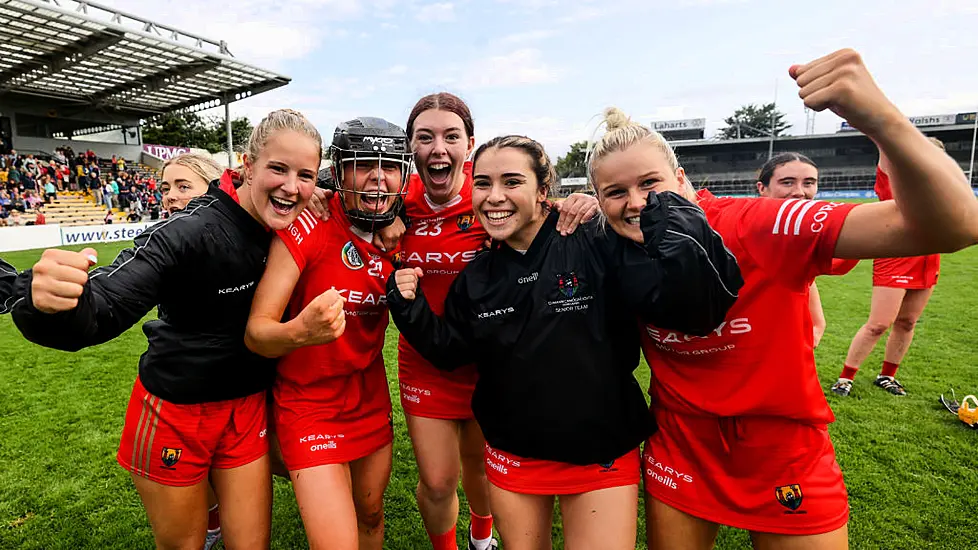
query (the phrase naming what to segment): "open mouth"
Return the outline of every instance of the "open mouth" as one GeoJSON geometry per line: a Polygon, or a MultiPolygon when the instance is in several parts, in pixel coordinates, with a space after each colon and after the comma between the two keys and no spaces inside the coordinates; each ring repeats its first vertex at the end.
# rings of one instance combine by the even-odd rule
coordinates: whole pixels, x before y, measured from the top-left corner
{"type": "Polygon", "coordinates": [[[269,202],[275,212],[280,215],[287,215],[291,213],[296,206],[296,202],[269,196],[269,202]]]}
{"type": "Polygon", "coordinates": [[[359,195],[360,208],[365,211],[369,211],[377,213],[382,213],[386,211],[389,197],[384,194],[379,194],[369,192],[359,195]]]}
{"type": "Polygon", "coordinates": [[[432,183],[440,185],[445,184],[448,182],[450,175],[452,166],[450,163],[438,162],[428,164],[427,171],[432,183]]]}
{"type": "Polygon", "coordinates": [[[640,217],[641,216],[638,215],[634,216],[630,216],[624,217],[624,220],[626,224],[630,225],[639,226],[640,224],[640,217]]]}
{"type": "Polygon", "coordinates": [[[485,214],[489,225],[498,226],[503,225],[511,218],[515,215],[515,211],[487,211],[485,214]]]}

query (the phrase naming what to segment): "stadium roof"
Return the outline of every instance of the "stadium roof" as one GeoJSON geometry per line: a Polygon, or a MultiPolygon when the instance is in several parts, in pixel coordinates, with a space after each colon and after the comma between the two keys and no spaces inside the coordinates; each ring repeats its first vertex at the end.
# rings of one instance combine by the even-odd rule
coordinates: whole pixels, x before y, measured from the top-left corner
{"type": "Polygon", "coordinates": [[[227,48],[226,43],[205,38],[92,2],[73,0],[0,0],[0,101],[26,96],[44,97],[60,108],[63,116],[75,116],[90,111],[144,119],[167,112],[203,109],[230,102],[289,84],[290,78],[235,60],[227,48]]]}

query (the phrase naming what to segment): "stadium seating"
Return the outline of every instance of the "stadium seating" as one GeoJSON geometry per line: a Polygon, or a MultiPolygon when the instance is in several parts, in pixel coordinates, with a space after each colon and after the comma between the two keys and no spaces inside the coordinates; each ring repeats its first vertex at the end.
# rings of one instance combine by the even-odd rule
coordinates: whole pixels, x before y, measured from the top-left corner
{"type": "MultiPolygon", "coordinates": [[[[44,211],[47,224],[59,224],[68,226],[91,225],[98,225],[104,223],[106,212],[105,207],[95,205],[93,199],[79,192],[63,192],[58,194],[58,199],[44,206],[44,211]]],[[[113,223],[122,223],[125,219],[125,215],[113,208],[113,223]]]]}

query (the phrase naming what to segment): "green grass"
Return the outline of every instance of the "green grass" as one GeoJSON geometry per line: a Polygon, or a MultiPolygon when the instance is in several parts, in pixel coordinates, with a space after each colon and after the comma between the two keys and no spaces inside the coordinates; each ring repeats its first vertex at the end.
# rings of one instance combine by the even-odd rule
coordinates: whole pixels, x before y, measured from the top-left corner
{"type": "MultiPolygon", "coordinates": [[[[871,386],[881,360],[882,344],[867,361],[849,399],[829,398],[838,420],[830,428],[849,491],[852,510],[850,532],[853,549],[978,548],[978,523],[973,512],[978,501],[978,432],[966,429],[938,405],[937,396],[953,386],[960,395],[978,392],[978,332],[969,324],[978,308],[978,296],[971,284],[978,279],[978,248],[945,257],[941,281],[919,325],[915,341],[899,373],[911,395],[897,399],[871,386]]],[[[130,479],[114,458],[138,357],[147,345],[137,326],[110,343],[73,354],[47,350],[24,342],[7,315],[0,320],[0,548],[152,548],[152,534],[130,479]]],[[[829,329],[817,353],[821,383],[826,387],[836,378],[850,339],[868,314],[871,264],[865,261],[847,277],[819,279],[829,329]]],[[[386,498],[387,549],[427,548],[427,540],[414,500],[416,470],[400,407],[395,405],[394,470],[386,498]]],[[[272,548],[305,548],[305,539],[290,484],[276,479],[272,548]]],[[[749,543],[745,533],[724,528],[716,546],[723,549],[745,548],[749,543]]],[[[392,328],[385,349],[392,394],[396,403],[396,339],[392,328]]],[[[22,269],[30,266],[40,254],[36,251],[3,254],[6,259],[22,269]]],[[[108,262],[123,244],[98,246],[102,263],[108,262]]],[[[643,384],[647,384],[647,366],[638,371],[643,384]]],[[[555,528],[557,547],[562,547],[559,528],[555,528]]],[[[638,547],[645,548],[643,532],[638,547]]]]}

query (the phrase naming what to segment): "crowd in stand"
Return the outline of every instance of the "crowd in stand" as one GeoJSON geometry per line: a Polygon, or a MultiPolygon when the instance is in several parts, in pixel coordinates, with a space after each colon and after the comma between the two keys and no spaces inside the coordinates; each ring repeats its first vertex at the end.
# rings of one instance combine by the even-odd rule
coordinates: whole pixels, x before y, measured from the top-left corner
{"type": "Polygon", "coordinates": [[[162,198],[154,176],[142,175],[123,158],[114,156],[110,160],[108,173],[103,173],[98,156],[92,150],[76,153],[69,147],[57,148],[53,154],[43,160],[32,154],[19,154],[14,150],[5,155],[0,155],[0,226],[42,225],[46,222],[42,206],[58,199],[58,194],[69,191],[83,193],[94,198],[96,205],[106,207],[105,223],[113,223],[113,208],[126,213],[126,221],[137,222],[147,217],[152,220],[160,219],[162,198]]]}

